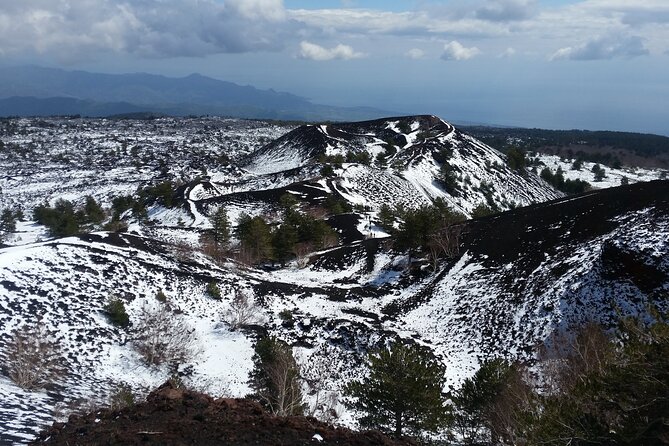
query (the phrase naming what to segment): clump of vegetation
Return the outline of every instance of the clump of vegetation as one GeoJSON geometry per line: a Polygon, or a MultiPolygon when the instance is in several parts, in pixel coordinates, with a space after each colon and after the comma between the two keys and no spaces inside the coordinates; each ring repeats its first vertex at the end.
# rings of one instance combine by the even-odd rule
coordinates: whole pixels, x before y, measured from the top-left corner
{"type": "Polygon", "coordinates": [[[346,161],[345,157],[341,154],[334,155],[321,155],[319,158],[319,162],[325,164],[330,164],[334,168],[341,168],[343,163],[346,161]]]}
{"type": "Polygon", "coordinates": [[[347,201],[333,195],[329,195],[325,200],[323,204],[328,211],[333,215],[337,215],[353,211],[352,210],[352,207],[347,201]]]}
{"type": "Polygon", "coordinates": [[[33,211],[33,217],[38,223],[47,227],[52,236],[61,237],[75,235],[83,231],[90,229],[90,227],[101,224],[106,219],[106,213],[92,196],[87,196],[84,205],[78,208],[71,202],[67,200],[60,199],[56,201],[53,208],[47,203],[37,206],[33,211]]]}
{"type": "Polygon", "coordinates": [[[458,182],[458,176],[456,172],[456,168],[452,166],[445,161],[441,166],[439,175],[437,179],[443,188],[452,195],[457,197],[460,194],[458,182]]]}
{"type": "Polygon", "coordinates": [[[592,172],[594,173],[595,181],[597,182],[601,182],[605,177],[606,179],[606,174],[605,169],[600,166],[599,164],[595,164],[592,168],[592,172]]]}
{"type": "Polygon", "coordinates": [[[22,213],[19,209],[15,211],[7,208],[2,210],[0,214],[0,241],[3,241],[7,235],[16,231],[16,224],[18,220],[22,217],[22,213]]]}
{"type": "Polygon", "coordinates": [[[397,127],[400,131],[401,133],[405,134],[409,134],[412,132],[410,124],[405,120],[401,120],[397,125],[397,127]]]}
{"type": "Polygon", "coordinates": [[[254,347],[255,353],[253,357],[254,367],[251,373],[249,383],[254,392],[252,397],[258,401],[268,410],[272,413],[279,416],[302,415],[305,407],[301,391],[300,370],[292,352],[292,348],[284,342],[272,337],[267,337],[259,340],[254,347]]]}
{"type": "Polygon", "coordinates": [[[162,305],[157,308],[153,308],[146,306],[142,308],[138,317],[138,321],[133,331],[133,345],[147,365],[155,365],[168,364],[175,365],[187,363],[196,357],[199,352],[195,330],[189,325],[183,316],[172,313],[168,305],[162,305]]]}
{"type": "Polygon", "coordinates": [[[47,227],[53,236],[60,237],[74,235],[80,232],[80,222],[77,218],[73,203],[70,201],[59,199],[52,208],[47,204],[36,206],[33,212],[35,221],[47,227]]]}
{"type": "Polygon", "coordinates": [[[111,295],[108,299],[106,304],[104,310],[110,323],[117,326],[122,327],[127,327],[130,322],[129,316],[126,311],[124,302],[117,296],[111,295]]]}
{"type": "Polygon", "coordinates": [[[224,313],[223,318],[233,331],[248,325],[257,323],[261,320],[260,315],[260,308],[256,304],[253,296],[246,292],[241,290],[238,290],[231,301],[228,310],[224,313]]]}
{"type": "Polygon", "coordinates": [[[468,133],[485,143],[503,152],[515,147],[528,151],[540,151],[545,148],[566,147],[564,154],[569,158],[575,158],[579,157],[583,160],[607,165],[617,169],[614,165],[620,162],[612,148],[627,150],[641,157],[649,158],[667,153],[669,149],[669,138],[658,135],[610,131],[556,130],[511,128],[475,127],[461,127],[468,133]],[[602,149],[599,153],[586,153],[581,150],[572,150],[576,146],[590,146],[602,149]]]}
{"type": "Polygon", "coordinates": [[[222,296],[221,290],[220,289],[218,285],[215,281],[211,281],[207,284],[206,289],[206,293],[212,298],[217,300],[221,300],[222,296]]]}
{"type": "Polygon", "coordinates": [[[109,397],[109,408],[114,411],[115,411],[134,406],[136,402],[136,397],[131,388],[127,383],[123,383],[115,386],[112,392],[109,397]]]}
{"type": "Polygon", "coordinates": [[[321,168],[320,174],[324,177],[331,177],[335,176],[335,172],[333,166],[330,164],[324,164],[321,168]]]}
{"type": "Polygon", "coordinates": [[[499,359],[485,361],[474,376],[464,381],[461,387],[452,391],[454,415],[452,428],[469,444],[537,444],[554,445],[619,444],[623,445],[662,444],[667,433],[666,424],[669,419],[669,406],[665,397],[669,388],[669,328],[665,317],[653,308],[651,321],[632,318],[622,318],[616,335],[608,333],[595,323],[588,323],[580,328],[553,336],[539,359],[543,385],[538,388],[530,384],[527,371],[523,366],[499,359]]]}
{"type": "Polygon", "coordinates": [[[65,375],[66,370],[59,345],[42,323],[39,321],[34,323],[24,325],[13,330],[5,347],[5,362],[2,368],[4,373],[18,386],[27,390],[35,390],[52,384],[65,375]]]}
{"type": "Polygon", "coordinates": [[[511,169],[516,171],[520,171],[524,170],[528,163],[525,152],[517,148],[513,147],[513,148],[508,149],[506,153],[507,157],[507,164],[511,169]]]}
{"type": "Polygon", "coordinates": [[[294,323],[294,319],[293,312],[289,309],[285,309],[281,310],[278,315],[280,320],[282,321],[282,325],[287,326],[292,326],[294,323]]]}
{"type": "Polygon", "coordinates": [[[472,210],[471,216],[472,214],[472,218],[480,218],[496,214],[497,212],[496,210],[485,204],[482,203],[478,205],[472,210]]]}
{"type": "Polygon", "coordinates": [[[395,228],[394,226],[397,218],[401,211],[396,212],[387,204],[385,203],[380,206],[379,213],[378,212],[379,226],[388,232],[392,232],[395,228]]]}
{"type": "Polygon", "coordinates": [[[372,160],[371,155],[366,151],[355,152],[349,151],[346,155],[346,162],[353,163],[359,163],[365,165],[370,165],[372,160]]]}
{"type": "Polygon", "coordinates": [[[162,303],[168,302],[167,301],[167,297],[163,290],[161,289],[159,289],[156,294],[156,300],[157,300],[162,303]]]}
{"type": "Polygon", "coordinates": [[[242,256],[250,263],[254,263],[261,260],[271,259],[273,254],[272,247],[272,231],[270,225],[260,216],[251,217],[245,214],[239,218],[235,233],[236,237],[240,240],[240,248],[242,256]]]}
{"type": "Polygon", "coordinates": [[[298,209],[297,200],[288,194],[281,198],[283,210],[283,220],[273,226],[260,216],[253,217],[242,215],[235,230],[235,234],[240,241],[240,258],[249,263],[269,260],[273,262],[277,261],[283,264],[295,256],[303,256],[306,248],[312,250],[326,248],[337,243],[337,235],[326,222],[298,209]]]}
{"type": "Polygon", "coordinates": [[[557,189],[568,194],[576,194],[584,192],[591,189],[591,185],[585,181],[576,179],[576,180],[565,179],[562,170],[559,166],[558,170],[554,173],[547,167],[540,172],[540,177],[557,189]]]}
{"type": "Polygon", "coordinates": [[[410,255],[417,250],[429,252],[445,242],[447,246],[443,246],[442,253],[449,255],[456,255],[459,247],[459,235],[451,234],[453,227],[465,220],[465,216],[457,212],[451,210],[443,200],[439,199],[431,206],[424,206],[417,209],[404,210],[399,216],[401,220],[399,228],[391,232],[395,237],[395,247],[401,250],[408,250],[410,255]],[[440,239],[443,234],[447,240],[440,239]]]}
{"type": "Polygon", "coordinates": [[[214,212],[210,218],[210,222],[212,226],[211,235],[212,233],[212,239],[216,246],[225,248],[229,245],[231,234],[231,226],[227,214],[227,212],[224,207],[220,206],[214,212]]]}
{"type": "Polygon", "coordinates": [[[137,194],[139,198],[145,205],[153,202],[157,202],[168,208],[174,207],[175,201],[174,191],[181,185],[180,184],[169,180],[158,182],[157,184],[144,187],[137,190],[137,194]]]}

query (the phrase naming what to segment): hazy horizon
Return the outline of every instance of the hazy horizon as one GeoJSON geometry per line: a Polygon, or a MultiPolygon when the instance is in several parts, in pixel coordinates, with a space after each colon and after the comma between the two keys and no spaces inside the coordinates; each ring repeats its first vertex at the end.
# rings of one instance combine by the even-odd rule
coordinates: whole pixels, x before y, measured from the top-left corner
{"type": "Polygon", "coordinates": [[[662,1],[584,0],[377,1],[235,0],[128,0],[120,3],[107,0],[49,1],[29,0],[0,6],[0,63],[6,65],[32,64],[63,69],[107,73],[143,72],[178,77],[196,73],[222,80],[295,94],[320,104],[343,106],[368,106],[401,113],[436,114],[448,120],[525,127],[629,131],[668,134],[669,112],[665,104],[669,93],[669,3],[662,1]]]}

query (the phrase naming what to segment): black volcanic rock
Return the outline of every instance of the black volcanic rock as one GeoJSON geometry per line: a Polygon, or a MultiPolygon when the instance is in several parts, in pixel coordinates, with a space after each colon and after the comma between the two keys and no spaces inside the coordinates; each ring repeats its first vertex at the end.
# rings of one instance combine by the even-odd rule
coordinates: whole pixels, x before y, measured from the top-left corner
{"type": "Polygon", "coordinates": [[[416,444],[409,441],[394,440],[378,432],[356,432],[343,428],[336,428],[309,417],[292,416],[288,417],[274,416],[264,411],[260,404],[247,399],[214,399],[204,394],[177,388],[167,383],[149,395],[146,402],[117,411],[105,409],[82,416],[71,416],[65,424],[56,423],[41,434],[37,440],[31,443],[35,445],[183,445],[278,446],[282,445],[291,446],[317,444],[357,446],[408,446],[416,444]],[[315,439],[315,435],[321,436],[322,442],[315,439]]]}

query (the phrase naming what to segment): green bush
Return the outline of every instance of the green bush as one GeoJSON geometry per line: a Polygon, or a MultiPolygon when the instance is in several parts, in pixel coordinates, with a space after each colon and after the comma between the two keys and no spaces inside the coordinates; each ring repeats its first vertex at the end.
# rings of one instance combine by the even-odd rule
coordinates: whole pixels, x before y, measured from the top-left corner
{"type": "Polygon", "coordinates": [[[108,301],[104,308],[108,318],[109,322],[116,326],[123,327],[128,327],[130,320],[125,308],[124,302],[117,296],[113,295],[108,298],[108,301]]]}
{"type": "Polygon", "coordinates": [[[221,290],[215,281],[212,281],[207,284],[206,291],[209,296],[214,299],[219,300],[222,298],[221,290]]]}
{"type": "Polygon", "coordinates": [[[291,323],[295,320],[294,319],[292,311],[288,309],[284,309],[278,315],[281,320],[285,323],[291,323]]]}
{"type": "Polygon", "coordinates": [[[158,301],[163,303],[167,301],[167,297],[163,290],[161,289],[159,289],[155,296],[158,301]]]}
{"type": "Polygon", "coordinates": [[[472,214],[472,218],[479,218],[495,214],[495,210],[485,204],[482,203],[478,205],[472,210],[471,216],[472,214]]]}
{"type": "Polygon", "coordinates": [[[136,401],[135,396],[131,388],[128,384],[123,383],[116,386],[111,394],[109,398],[109,405],[111,410],[120,410],[125,408],[134,406],[136,401]]]}
{"type": "Polygon", "coordinates": [[[507,165],[513,170],[519,171],[524,169],[527,165],[527,161],[526,157],[525,152],[517,148],[510,148],[507,152],[507,165]]]}
{"type": "Polygon", "coordinates": [[[333,177],[335,174],[333,166],[330,164],[324,164],[322,167],[320,172],[321,176],[326,177],[333,177]]]}

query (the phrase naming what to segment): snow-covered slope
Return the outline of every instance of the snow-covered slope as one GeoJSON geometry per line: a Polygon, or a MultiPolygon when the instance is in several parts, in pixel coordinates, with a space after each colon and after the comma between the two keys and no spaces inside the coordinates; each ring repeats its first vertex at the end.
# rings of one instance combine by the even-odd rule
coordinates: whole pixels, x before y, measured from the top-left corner
{"type": "Polygon", "coordinates": [[[616,186],[627,183],[645,182],[660,179],[666,179],[669,174],[669,171],[662,169],[649,169],[638,167],[631,167],[623,166],[617,168],[601,165],[599,166],[604,169],[605,175],[603,179],[598,180],[592,170],[596,163],[590,162],[582,162],[582,166],[578,169],[574,169],[574,165],[575,159],[562,158],[556,155],[551,155],[539,153],[531,153],[529,156],[538,160],[541,164],[540,169],[547,167],[554,173],[560,169],[562,170],[564,178],[568,180],[580,180],[588,182],[593,188],[602,189],[616,186]]]}
{"type": "Polygon", "coordinates": [[[450,124],[434,116],[411,116],[352,123],[302,126],[251,154],[248,159],[246,169],[260,175],[279,172],[334,159],[338,155],[350,161],[366,157],[370,162],[344,163],[342,169],[336,171],[338,184],[347,192],[346,198],[354,203],[377,207],[379,202],[391,205],[400,203],[418,205],[440,198],[444,199],[454,208],[468,215],[477,205],[484,204],[495,206],[503,210],[556,198],[563,196],[535,175],[524,171],[516,171],[508,168],[505,155],[460,132],[450,124]],[[453,183],[447,184],[439,180],[443,163],[450,167],[453,183]],[[392,191],[390,200],[375,198],[374,190],[392,191]]]}
{"type": "MultiPolygon", "coordinates": [[[[193,362],[189,381],[196,387],[209,387],[213,393],[241,396],[247,392],[246,379],[257,331],[231,331],[222,316],[236,290],[246,290],[258,302],[262,331],[289,341],[306,373],[319,373],[325,390],[336,395],[346,381],[362,372],[359,365],[366,350],[395,335],[431,346],[446,361],[450,384],[472,374],[481,358],[496,355],[524,357],[556,327],[594,317],[609,323],[619,309],[628,313],[643,312],[648,301],[666,307],[669,279],[669,182],[652,182],[590,193],[582,196],[541,204],[470,222],[466,228],[460,257],[440,263],[434,272],[426,265],[417,275],[407,270],[406,257],[388,250],[383,240],[372,239],[324,252],[306,268],[290,267],[274,271],[250,269],[234,263],[215,264],[205,256],[139,236],[102,233],[2,249],[0,255],[0,347],[7,342],[7,333],[22,322],[38,319],[55,334],[66,355],[70,375],[49,392],[25,393],[4,377],[0,378],[0,431],[7,442],[27,439],[60,408],[79,398],[104,400],[114,381],[125,381],[138,391],[157,385],[167,377],[168,369],[143,366],[132,348],[132,332],[110,325],[101,310],[107,296],[113,293],[124,299],[134,325],[144,305],[161,305],[154,296],[163,288],[174,310],[184,315],[196,330],[202,352],[193,362]],[[222,300],[214,300],[205,293],[206,283],[216,279],[223,292],[222,300]]],[[[341,422],[350,423],[350,416],[337,404],[341,422]]]]}
{"type": "MultiPolygon", "coordinates": [[[[50,331],[61,347],[70,373],[53,387],[33,392],[22,391],[0,372],[0,442],[27,442],[43,424],[89,403],[103,404],[120,381],[142,394],[168,378],[168,367],[145,367],[133,347],[133,333],[143,308],[166,306],[155,298],[159,289],[166,293],[170,311],[185,318],[197,334],[200,355],[180,369],[189,385],[215,394],[246,395],[254,340],[267,333],[289,341],[305,375],[320,377],[319,401],[333,401],[340,423],[352,424],[352,416],[336,400],[343,384],[364,371],[359,368],[366,351],[397,335],[431,347],[446,362],[450,384],[474,372],[481,358],[493,355],[526,357],[554,328],[594,316],[606,322],[618,311],[644,311],[647,302],[666,306],[669,287],[669,183],[642,183],[564,199],[534,174],[509,170],[506,158],[434,116],[418,116],[356,123],[301,127],[268,144],[288,129],[274,124],[212,118],[138,122],[76,119],[8,120],[0,122],[0,207],[22,207],[28,221],[34,205],[66,197],[80,204],[89,193],[107,206],[112,198],[167,179],[184,181],[175,191],[173,208],[149,202],[148,225],[130,218],[128,234],[96,233],[54,240],[42,226],[22,220],[0,250],[0,365],[9,363],[5,348],[12,328],[36,320],[50,331]],[[300,267],[296,261],[284,268],[253,268],[230,261],[216,262],[199,252],[199,236],[210,224],[212,210],[223,204],[233,224],[243,212],[276,221],[279,198],[288,192],[301,199],[305,208],[323,217],[341,233],[341,245],[312,255],[310,264],[300,267]],[[477,204],[489,203],[502,209],[537,204],[466,223],[460,255],[433,266],[409,261],[373,223],[381,204],[419,206],[442,196],[453,208],[469,213],[477,204]],[[243,290],[257,302],[257,325],[234,332],[224,318],[234,295],[243,290]],[[125,302],[133,325],[127,330],[111,325],[102,310],[109,295],[117,295],[125,302]],[[353,213],[330,216],[321,206],[331,196],[356,206],[353,213]],[[372,162],[333,162],[334,172],[323,177],[323,162],[350,153],[350,157],[372,162]],[[212,299],[204,290],[211,280],[220,284],[222,300],[212,299]],[[445,163],[454,179],[448,186],[437,179],[445,163]]],[[[312,407],[317,403],[314,389],[305,389],[312,407]]]]}

